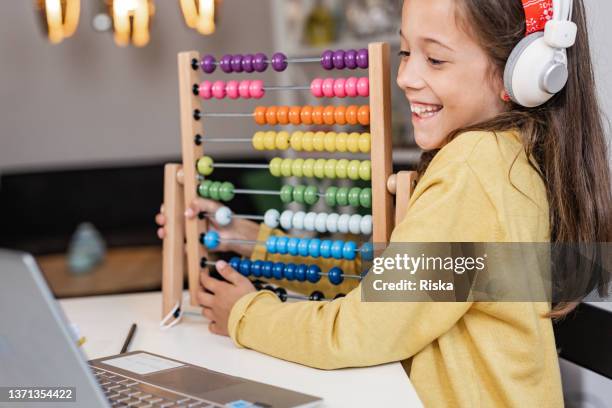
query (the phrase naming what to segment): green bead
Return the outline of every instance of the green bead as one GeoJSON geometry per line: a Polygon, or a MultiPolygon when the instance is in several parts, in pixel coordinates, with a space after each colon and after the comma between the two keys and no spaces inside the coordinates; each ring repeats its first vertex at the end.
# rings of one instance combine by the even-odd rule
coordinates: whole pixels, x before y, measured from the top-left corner
{"type": "Polygon", "coordinates": [[[219,192],[220,197],[222,201],[226,202],[231,201],[234,197],[234,185],[230,182],[223,182],[220,187],[219,192]]]}
{"type": "Polygon", "coordinates": [[[303,169],[304,159],[300,158],[296,158],[298,159],[294,159],[291,168],[291,172],[293,176],[298,177],[303,177],[303,169]]]}
{"type": "Polygon", "coordinates": [[[354,187],[349,190],[348,195],[348,202],[350,206],[357,207],[359,206],[359,195],[361,190],[362,189],[358,187],[354,187]]]}
{"type": "Polygon", "coordinates": [[[336,178],[336,172],[337,160],[335,159],[328,159],[325,164],[325,177],[329,179],[333,179],[336,178]]]}
{"type": "Polygon", "coordinates": [[[296,185],[293,190],[293,201],[297,203],[303,204],[304,202],[304,194],[306,187],[303,185],[296,185]]]}
{"type": "Polygon", "coordinates": [[[302,169],[303,176],[306,177],[310,178],[314,177],[314,170],[315,160],[311,158],[309,158],[304,161],[302,169]]]}
{"type": "Polygon", "coordinates": [[[219,192],[222,183],[218,181],[215,181],[210,185],[209,190],[209,195],[212,200],[219,201],[220,199],[220,190],[219,192]]]}
{"type": "Polygon", "coordinates": [[[342,188],[338,188],[338,190],[336,194],[336,199],[337,205],[341,206],[345,206],[348,205],[348,193],[349,189],[345,187],[340,187],[342,188]]]}
{"type": "Polygon", "coordinates": [[[358,180],[359,178],[359,174],[360,162],[357,160],[351,160],[348,165],[347,170],[347,175],[349,179],[354,180],[358,180]]]}
{"type": "Polygon", "coordinates": [[[293,160],[289,158],[286,158],[282,160],[281,165],[281,175],[284,177],[291,177],[292,175],[292,168],[293,160]]]}
{"type": "Polygon", "coordinates": [[[371,164],[370,160],[365,160],[360,163],[359,170],[359,177],[363,180],[367,181],[371,180],[371,164]]]}
{"type": "Polygon", "coordinates": [[[336,198],[338,187],[333,186],[326,188],[325,196],[325,200],[328,206],[336,206],[337,202],[336,203],[336,198]]]}
{"type": "Polygon", "coordinates": [[[291,203],[293,199],[293,186],[289,185],[285,185],[281,188],[280,193],[280,198],[283,203],[291,203]]]}
{"type": "Polygon", "coordinates": [[[280,177],[281,175],[281,169],[282,159],[277,157],[271,160],[269,164],[269,170],[272,176],[276,177],[280,177]]]}
{"type": "Polygon", "coordinates": [[[324,159],[317,159],[315,162],[314,166],[313,171],[315,177],[321,179],[325,177],[325,168],[326,160],[324,159]]]}
{"type": "Polygon", "coordinates": [[[336,170],[335,168],[336,177],[342,179],[348,178],[347,177],[347,169],[349,162],[347,159],[339,159],[336,164],[336,170]]]}
{"type": "Polygon", "coordinates": [[[309,205],[311,205],[315,204],[318,200],[319,199],[318,194],[318,188],[315,186],[307,186],[304,192],[304,202],[309,205]]]}
{"type": "Polygon", "coordinates": [[[197,170],[199,174],[206,176],[212,174],[213,170],[213,161],[211,157],[207,156],[202,156],[197,162],[197,170]]]}
{"type": "Polygon", "coordinates": [[[212,180],[206,180],[202,182],[201,182],[198,187],[198,195],[203,198],[208,198],[209,196],[209,188],[212,183],[212,180]]]}
{"type": "Polygon", "coordinates": [[[372,202],[372,192],[371,188],[367,187],[362,189],[359,195],[359,202],[362,207],[367,208],[371,208],[372,202]]]}

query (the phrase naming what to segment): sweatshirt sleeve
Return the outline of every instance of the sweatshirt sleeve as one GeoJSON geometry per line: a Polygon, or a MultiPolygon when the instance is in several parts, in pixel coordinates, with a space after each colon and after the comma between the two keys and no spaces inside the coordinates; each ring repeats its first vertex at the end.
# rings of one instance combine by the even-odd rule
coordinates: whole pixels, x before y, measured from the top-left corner
{"type": "MultiPolygon", "coordinates": [[[[470,302],[361,302],[361,291],[358,286],[345,297],[329,302],[309,302],[281,303],[272,292],[265,291],[247,295],[239,300],[232,310],[229,322],[229,332],[236,345],[249,348],[283,359],[322,369],[375,365],[409,358],[447,331],[470,309],[470,302]]],[[[495,211],[478,179],[465,160],[442,165],[431,165],[413,193],[406,217],[394,231],[392,237],[392,242],[437,242],[494,240],[495,211]]]]}

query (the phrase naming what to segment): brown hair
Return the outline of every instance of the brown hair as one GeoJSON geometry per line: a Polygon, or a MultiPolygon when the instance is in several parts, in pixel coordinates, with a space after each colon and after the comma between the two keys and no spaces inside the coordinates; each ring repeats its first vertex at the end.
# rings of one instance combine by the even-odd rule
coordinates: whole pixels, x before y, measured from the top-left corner
{"type": "MultiPolygon", "coordinates": [[[[612,229],[612,197],[610,171],[607,159],[607,147],[602,120],[602,114],[597,99],[589,46],[585,12],[582,0],[574,0],[572,20],[579,26],[575,45],[568,50],[569,79],[565,88],[541,107],[527,109],[511,102],[509,109],[488,121],[453,131],[446,140],[451,140],[459,134],[471,130],[501,131],[517,128],[522,132],[527,156],[536,162],[537,166],[532,165],[541,176],[546,186],[550,210],[551,242],[586,244],[590,251],[596,251],[590,259],[601,259],[600,247],[591,244],[611,241],[612,229]]],[[[521,0],[462,0],[457,2],[457,18],[459,25],[478,41],[490,58],[493,75],[502,75],[507,60],[514,46],[525,36],[526,28],[524,11],[521,0]]],[[[610,273],[592,263],[578,273],[572,266],[570,254],[566,254],[562,267],[553,268],[553,280],[559,285],[555,299],[562,299],[550,313],[551,317],[562,317],[574,308],[577,302],[594,289],[598,289],[601,296],[606,296],[610,273]]],[[[421,175],[437,151],[430,151],[423,154],[418,170],[421,175]]]]}

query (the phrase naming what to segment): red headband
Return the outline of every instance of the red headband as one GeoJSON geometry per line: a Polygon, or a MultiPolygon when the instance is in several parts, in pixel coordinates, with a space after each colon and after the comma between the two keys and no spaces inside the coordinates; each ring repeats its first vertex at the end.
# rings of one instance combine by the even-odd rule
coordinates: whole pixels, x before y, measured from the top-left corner
{"type": "Polygon", "coordinates": [[[526,35],[541,31],[543,32],[547,21],[551,20],[553,17],[553,9],[552,0],[522,0],[526,19],[526,35]]]}

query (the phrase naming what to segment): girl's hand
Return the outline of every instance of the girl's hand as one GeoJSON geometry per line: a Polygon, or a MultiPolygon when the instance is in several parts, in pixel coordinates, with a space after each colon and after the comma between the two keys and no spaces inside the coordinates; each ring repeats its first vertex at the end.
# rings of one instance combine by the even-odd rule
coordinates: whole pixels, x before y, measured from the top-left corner
{"type": "Polygon", "coordinates": [[[228,327],[228,321],[230,313],[234,305],[239,299],[245,295],[257,291],[249,279],[239,273],[224,261],[218,261],[215,266],[219,273],[227,282],[222,281],[211,277],[206,270],[200,273],[200,279],[201,286],[198,290],[196,297],[199,304],[203,307],[202,312],[203,316],[210,320],[209,329],[213,333],[226,336],[229,336],[228,327]]]}
{"type": "MultiPolygon", "coordinates": [[[[219,233],[221,240],[220,246],[213,251],[232,251],[244,256],[250,256],[253,250],[253,245],[222,242],[227,239],[248,240],[256,240],[259,229],[259,224],[249,220],[243,219],[233,219],[229,225],[225,226],[220,226],[214,221],[214,217],[207,217],[209,228],[215,230],[219,233]]],[[[201,211],[213,215],[218,208],[222,207],[221,203],[209,199],[197,198],[185,212],[186,219],[195,219],[201,211]]],[[[165,230],[166,218],[164,214],[164,207],[162,204],[160,211],[156,216],[156,223],[160,226],[157,231],[158,237],[162,240],[165,236],[165,230]]]]}

